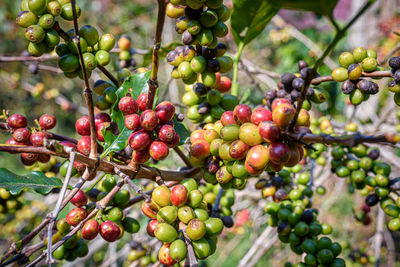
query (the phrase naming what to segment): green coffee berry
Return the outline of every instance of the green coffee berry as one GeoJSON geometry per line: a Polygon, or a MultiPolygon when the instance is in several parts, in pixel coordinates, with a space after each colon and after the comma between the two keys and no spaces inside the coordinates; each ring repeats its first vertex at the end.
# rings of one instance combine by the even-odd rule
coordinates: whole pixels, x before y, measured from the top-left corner
{"type": "Polygon", "coordinates": [[[45,33],[42,27],[41,27],[37,25],[32,25],[27,28],[26,27],[25,35],[26,39],[33,43],[39,43],[43,41],[45,37],[45,33]]]}
{"type": "MultiPolygon", "coordinates": [[[[62,5],[61,12],[61,17],[66,20],[71,21],[73,20],[73,15],[72,4],[70,3],[66,3],[68,4],[62,5]]],[[[75,5],[75,9],[77,18],[79,18],[81,14],[81,10],[79,6],[77,5],[75,5]]]]}
{"type": "Polygon", "coordinates": [[[21,27],[23,27],[25,28],[30,26],[36,24],[38,20],[36,15],[32,12],[28,11],[23,11],[21,12],[20,12],[16,19],[16,23],[21,27]]]}

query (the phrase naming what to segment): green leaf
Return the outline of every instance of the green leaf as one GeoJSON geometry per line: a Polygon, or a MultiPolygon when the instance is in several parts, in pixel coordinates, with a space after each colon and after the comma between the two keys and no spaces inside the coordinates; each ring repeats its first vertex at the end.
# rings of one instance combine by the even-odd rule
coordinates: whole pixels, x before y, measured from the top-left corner
{"type": "Polygon", "coordinates": [[[179,145],[181,145],[187,142],[187,141],[190,137],[190,132],[188,128],[184,123],[177,121],[175,117],[174,116],[173,120],[175,132],[179,135],[180,139],[180,141],[179,145]]]}
{"type": "Polygon", "coordinates": [[[314,12],[323,15],[331,15],[338,1],[339,0],[321,0],[317,1],[313,0],[267,0],[267,2],[269,2],[274,5],[280,5],[282,8],[287,9],[301,10],[314,12]]]}
{"type": "Polygon", "coordinates": [[[52,189],[57,188],[62,188],[63,182],[59,178],[55,177],[48,178],[43,172],[38,171],[34,171],[26,175],[22,176],[15,174],[4,168],[0,168],[0,187],[5,189],[9,191],[12,195],[18,194],[24,189],[32,189],[37,192],[44,195],[49,193],[52,189]]]}
{"type": "MultiPolygon", "coordinates": [[[[125,80],[121,87],[117,90],[116,94],[118,98],[112,107],[111,111],[111,115],[112,121],[116,123],[118,127],[120,133],[117,137],[110,131],[106,131],[104,137],[105,140],[104,145],[104,150],[100,157],[103,158],[113,152],[118,151],[124,149],[127,145],[128,140],[129,136],[132,132],[125,127],[124,120],[125,119],[123,113],[119,110],[118,105],[119,100],[127,94],[130,93],[135,100],[143,92],[148,92],[149,87],[147,82],[150,78],[151,72],[147,71],[148,72],[138,73],[134,74],[125,80]]],[[[154,102],[158,101],[157,100],[158,90],[157,90],[154,102]]]]}
{"type": "Polygon", "coordinates": [[[233,0],[233,9],[231,19],[231,25],[232,31],[236,44],[238,44],[242,42],[246,45],[260,34],[268,23],[272,18],[280,9],[280,5],[274,4],[264,0],[233,0]]]}
{"type": "Polygon", "coordinates": [[[123,129],[118,136],[113,135],[111,131],[106,131],[104,138],[105,138],[105,148],[103,152],[100,156],[100,158],[103,158],[109,154],[113,152],[122,150],[123,149],[127,146],[128,139],[130,135],[133,131],[129,130],[125,127],[123,129]]]}

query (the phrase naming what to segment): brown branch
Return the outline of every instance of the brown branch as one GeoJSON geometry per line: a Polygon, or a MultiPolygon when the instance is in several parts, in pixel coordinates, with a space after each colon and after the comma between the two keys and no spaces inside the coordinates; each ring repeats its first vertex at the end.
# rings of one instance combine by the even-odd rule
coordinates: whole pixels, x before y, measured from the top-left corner
{"type": "Polygon", "coordinates": [[[152,59],[152,64],[151,77],[148,82],[149,88],[147,104],[147,109],[152,109],[156,92],[158,88],[158,80],[157,82],[159,63],[159,52],[161,44],[162,33],[164,25],[166,9],[166,0],[158,0],[158,11],[156,31],[153,48],[152,59]]]}
{"type": "Polygon", "coordinates": [[[56,31],[61,38],[63,38],[67,43],[70,39],[70,38],[68,34],[61,28],[58,22],[59,21],[56,21],[52,28],[56,31]]]}
{"type": "Polygon", "coordinates": [[[308,133],[304,134],[296,133],[288,133],[287,136],[295,141],[300,141],[316,143],[330,144],[341,144],[349,146],[354,146],[358,144],[365,143],[371,143],[392,144],[396,142],[392,139],[390,134],[373,136],[363,135],[358,133],[350,135],[335,136],[324,134],[317,135],[308,133]]]}
{"type": "Polygon", "coordinates": [[[192,168],[193,168],[193,165],[192,164],[188,158],[179,147],[174,147],[174,150],[186,165],[187,167],[192,168]]]}
{"type": "Polygon", "coordinates": [[[23,61],[27,62],[29,61],[40,62],[52,60],[55,60],[59,57],[57,56],[48,55],[44,55],[39,57],[27,56],[0,56],[0,62],[19,62],[23,61]]]}
{"type": "Polygon", "coordinates": [[[111,83],[115,83],[113,84],[118,87],[119,82],[118,81],[106,68],[100,65],[97,65],[97,68],[113,82],[111,83]]]}
{"type": "MultiPolygon", "coordinates": [[[[391,77],[391,72],[389,71],[377,71],[373,72],[369,72],[371,73],[363,72],[361,77],[379,78],[382,77],[391,77]]],[[[323,82],[328,82],[333,81],[332,77],[330,75],[328,76],[322,76],[315,78],[311,81],[311,84],[315,84],[315,85],[319,84],[323,82]]]]}
{"type": "Polygon", "coordinates": [[[71,0],[72,10],[73,16],[74,32],[74,36],[73,40],[77,46],[79,61],[80,61],[81,69],[85,86],[83,93],[85,98],[86,106],[87,104],[88,109],[90,124],[91,149],[90,154],[91,157],[97,157],[97,148],[96,133],[94,113],[94,107],[93,102],[92,91],[90,88],[88,77],[84,61],[80,43],[79,29],[78,24],[76,10],[76,5],[75,0],[71,0]]]}

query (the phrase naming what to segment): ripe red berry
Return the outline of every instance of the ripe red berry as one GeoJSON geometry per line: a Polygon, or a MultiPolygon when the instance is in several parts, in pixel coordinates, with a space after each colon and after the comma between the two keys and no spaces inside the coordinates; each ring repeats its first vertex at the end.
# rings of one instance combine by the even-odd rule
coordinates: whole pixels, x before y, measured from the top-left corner
{"type": "Polygon", "coordinates": [[[135,150],[142,150],[144,149],[150,144],[151,140],[150,134],[144,130],[140,130],[131,134],[128,139],[128,143],[134,151],[135,150]]]}
{"type": "Polygon", "coordinates": [[[110,126],[110,122],[104,122],[99,124],[98,125],[98,126],[96,130],[96,137],[100,142],[104,142],[104,136],[103,131],[107,131],[105,130],[110,126]]]}
{"type": "Polygon", "coordinates": [[[142,164],[149,160],[150,159],[150,155],[148,150],[146,149],[142,150],[133,150],[132,155],[132,160],[137,163],[142,164]]]}
{"type": "Polygon", "coordinates": [[[88,116],[84,116],[80,118],[76,121],[75,127],[78,134],[83,136],[90,135],[90,121],[88,116]]]}
{"type": "Polygon", "coordinates": [[[79,208],[86,205],[88,201],[88,197],[86,195],[82,190],[78,190],[77,192],[70,201],[72,204],[79,208]]]}
{"type": "Polygon", "coordinates": [[[200,140],[205,140],[204,137],[205,131],[203,129],[199,129],[194,131],[193,131],[190,136],[190,141],[192,144],[197,141],[200,140]]]}
{"type": "Polygon", "coordinates": [[[248,122],[250,122],[252,113],[251,108],[247,105],[244,104],[240,104],[235,107],[233,112],[235,120],[241,124],[248,122]]]}
{"type": "Polygon", "coordinates": [[[81,173],[86,169],[86,165],[84,165],[84,164],[77,161],[74,162],[74,167],[77,171],[81,173]]]}
{"type": "Polygon", "coordinates": [[[121,98],[118,104],[119,109],[125,114],[130,115],[128,114],[133,114],[137,112],[139,107],[138,106],[138,102],[137,104],[136,100],[129,96],[124,96],[126,97],[121,98]]]}
{"type": "MultiPolygon", "coordinates": [[[[24,145],[26,144],[20,143],[19,143],[12,138],[9,138],[5,143],[5,144],[12,145],[24,145]]],[[[16,154],[19,152],[8,152],[11,154],[16,154]]]]}
{"type": "Polygon", "coordinates": [[[198,140],[192,144],[190,148],[190,152],[192,156],[199,159],[203,159],[209,156],[210,154],[210,145],[207,141],[203,140],[198,140]]]}
{"type": "Polygon", "coordinates": [[[50,160],[51,156],[47,154],[39,154],[38,157],[38,161],[42,163],[46,163],[50,160]]]}
{"type": "Polygon", "coordinates": [[[176,185],[171,191],[171,202],[174,206],[179,207],[184,206],[188,198],[188,192],[187,188],[183,185],[176,185]]]}
{"type": "Polygon", "coordinates": [[[298,146],[295,144],[290,144],[288,145],[289,149],[289,152],[290,154],[288,162],[285,163],[285,166],[290,167],[292,167],[296,165],[301,159],[300,155],[301,156],[298,146]]]}
{"type": "Polygon", "coordinates": [[[14,114],[10,116],[7,121],[8,126],[15,129],[18,128],[22,128],[27,126],[27,121],[26,117],[20,114],[14,114]]]}
{"type": "Polygon", "coordinates": [[[289,161],[290,157],[290,152],[289,148],[286,144],[280,143],[273,143],[268,146],[268,156],[271,161],[276,164],[283,165],[289,161]]]}
{"type": "Polygon", "coordinates": [[[16,142],[21,143],[25,143],[29,141],[30,137],[30,132],[28,128],[17,128],[13,133],[13,138],[16,142]]]}
{"type": "Polygon", "coordinates": [[[80,140],[78,141],[77,148],[78,152],[82,153],[84,155],[88,156],[90,153],[91,141],[90,136],[82,136],[80,140]]]}
{"type": "Polygon", "coordinates": [[[100,226],[100,234],[104,240],[108,241],[109,242],[113,242],[117,240],[119,238],[121,231],[117,224],[109,220],[102,222],[100,226]]]}
{"type": "Polygon", "coordinates": [[[46,134],[43,132],[35,132],[30,135],[30,142],[31,142],[33,146],[38,146],[36,147],[43,146],[44,140],[46,138],[46,134]]]}
{"type": "Polygon", "coordinates": [[[159,139],[164,142],[169,142],[173,140],[175,136],[175,131],[172,125],[164,124],[158,129],[158,133],[157,134],[159,139]]]}
{"type": "Polygon", "coordinates": [[[100,230],[100,228],[99,224],[96,219],[91,219],[85,223],[81,231],[82,237],[83,238],[87,240],[93,240],[98,234],[100,230]]]}
{"type": "Polygon", "coordinates": [[[96,115],[95,116],[95,127],[97,128],[100,123],[109,122],[111,122],[111,117],[106,113],[100,113],[96,115]]]}
{"type": "Polygon", "coordinates": [[[33,165],[37,160],[38,158],[38,154],[34,153],[21,153],[21,160],[24,165],[29,166],[33,165]]]}
{"type": "Polygon", "coordinates": [[[220,80],[216,89],[222,93],[228,92],[231,88],[232,83],[230,78],[225,76],[221,76],[220,80]]]}
{"type": "Polygon", "coordinates": [[[172,141],[168,142],[167,143],[168,147],[170,148],[174,148],[178,146],[180,142],[180,138],[178,134],[176,132],[174,138],[172,141]]]}
{"type": "Polygon", "coordinates": [[[236,119],[235,121],[234,115],[232,111],[225,111],[222,115],[220,120],[221,120],[222,125],[226,126],[227,125],[233,124],[237,124],[236,119]]]}
{"type": "Polygon", "coordinates": [[[155,107],[155,111],[159,117],[160,123],[166,123],[172,119],[175,113],[175,109],[174,105],[167,101],[163,101],[165,102],[162,102],[155,107]]]}
{"type": "Polygon", "coordinates": [[[274,109],[272,114],[273,120],[279,127],[286,127],[294,117],[295,111],[294,107],[290,104],[281,104],[274,109]]]}
{"type": "Polygon", "coordinates": [[[292,103],[287,99],[285,98],[277,98],[279,99],[275,99],[272,103],[272,106],[271,107],[272,111],[278,106],[285,103],[290,104],[292,103]]]}
{"type": "Polygon", "coordinates": [[[272,121],[272,112],[267,109],[263,108],[256,108],[252,114],[251,117],[251,122],[256,125],[259,125],[261,122],[266,121],[272,121]]]}
{"type": "Polygon", "coordinates": [[[137,97],[137,101],[139,109],[142,111],[146,110],[147,101],[148,97],[148,94],[146,93],[142,93],[137,97]]]}
{"type": "Polygon", "coordinates": [[[85,209],[81,208],[77,208],[73,209],[67,214],[66,219],[67,223],[73,226],[77,226],[80,222],[86,218],[87,214],[85,209]]]}
{"type": "Polygon", "coordinates": [[[56,120],[55,116],[47,114],[43,114],[39,119],[39,126],[44,130],[48,130],[53,129],[56,125],[56,120]]]}
{"type": "Polygon", "coordinates": [[[256,170],[262,170],[266,167],[269,162],[268,152],[266,148],[262,145],[256,145],[251,148],[248,152],[247,156],[246,157],[246,163],[256,170]]]}
{"type": "Polygon", "coordinates": [[[229,150],[229,154],[233,159],[240,160],[245,158],[247,153],[250,148],[250,146],[245,143],[241,140],[236,140],[230,145],[229,150]]]}
{"type": "Polygon", "coordinates": [[[279,142],[281,138],[281,133],[279,128],[274,122],[270,121],[263,121],[265,122],[261,122],[258,127],[259,133],[261,136],[266,142],[273,143],[279,142]]]}
{"type": "Polygon", "coordinates": [[[159,209],[155,207],[156,204],[152,205],[154,204],[151,202],[143,201],[141,207],[141,209],[144,215],[151,219],[156,219],[158,210],[159,209]]]}
{"type": "Polygon", "coordinates": [[[134,131],[138,129],[140,125],[139,116],[138,114],[129,114],[131,115],[126,115],[125,118],[124,122],[127,129],[130,130],[134,131]]]}
{"type": "Polygon", "coordinates": [[[151,237],[155,237],[155,233],[154,233],[156,228],[159,223],[156,219],[152,219],[154,220],[150,220],[148,223],[146,230],[149,236],[150,235],[151,237]]]}
{"type": "Polygon", "coordinates": [[[159,119],[157,114],[155,111],[148,109],[149,110],[145,110],[140,116],[140,124],[143,129],[149,131],[151,131],[155,129],[159,123],[159,119]]]}
{"type": "Polygon", "coordinates": [[[164,265],[169,266],[171,266],[175,264],[176,263],[172,258],[170,255],[169,251],[170,243],[164,243],[161,247],[159,251],[158,257],[160,262],[164,265]]]}
{"type": "Polygon", "coordinates": [[[150,145],[149,150],[150,156],[155,160],[161,160],[167,157],[169,153],[169,149],[166,143],[161,141],[153,141],[150,145]]]}

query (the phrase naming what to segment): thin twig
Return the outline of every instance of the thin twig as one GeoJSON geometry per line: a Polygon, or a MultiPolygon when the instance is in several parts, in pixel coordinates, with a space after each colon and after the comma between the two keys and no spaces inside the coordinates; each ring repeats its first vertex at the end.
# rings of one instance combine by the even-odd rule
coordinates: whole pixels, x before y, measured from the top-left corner
{"type": "Polygon", "coordinates": [[[59,57],[46,54],[39,57],[29,56],[0,56],[0,62],[22,62],[20,61],[29,62],[27,61],[42,62],[51,60],[55,60],[59,57]]]}
{"type": "Polygon", "coordinates": [[[82,51],[80,42],[79,29],[77,18],[76,9],[76,0],[71,0],[72,11],[73,15],[74,33],[73,40],[77,46],[78,54],[79,59],[85,87],[83,92],[85,99],[86,104],[88,108],[90,127],[91,146],[90,155],[92,157],[97,157],[97,150],[96,133],[94,113],[94,109],[92,93],[89,82],[82,51]]]}
{"type": "Polygon", "coordinates": [[[70,155],[68,168],[67,171],[63,184],[62,188],[59,194],[59,197],[57,201],[56,206],[52,214],[51,215],[51,221],[48,227],[48,231],[47,252],[47,262],[49,265],[49,267],[51,267],[51,264],[54,263],[54,259],[53,259],[51,251],[52,251],[52,240],[54,223],[57,218],[60,211],[65,194],[69,184],[73,168],[73,166],[75,159],[75,152],[72,152],[70,155]]]}
{"type": "Polygon", "coordinates": [[[104,67],[100,65],[97,65],[97,68],[112,81],[112,84],[113,82],[115,86],[118,86],[119,83],[117,79],[104,67]]]}
{"type": "Polygon", "coordinates": [[[157,21],[156,32],[154,40],[153,50],[152,57],[152,64],[151,77],[148,82],[149,86],[148,98],[147,103],[147,109],[152,109],[157,89],[158,89],[158,83],[157,76],[158,78],[159,58],[159,52],[161,44],[162,33],[164,25],[166,9],[166,0],[157,0],[158,4],[158,10],[157,21]]]}
{"type": "Polygon", "coordinates": [[[380,252],[382,244],[383,236],[384,215],[384,211],[380,208],[378,208],[377,226],[376,231],[374,243],[374,252],[376,261],[375,263],[375,267],[379,267],[380,265],[380,252]]]}
{"type": "Polygon", "coordinates": [[[190,161],[187,157],[179,147],[174,147],[174,150],[186,165],[187,167],[192,168],[193,168],[193,166],[190,161]]]}

